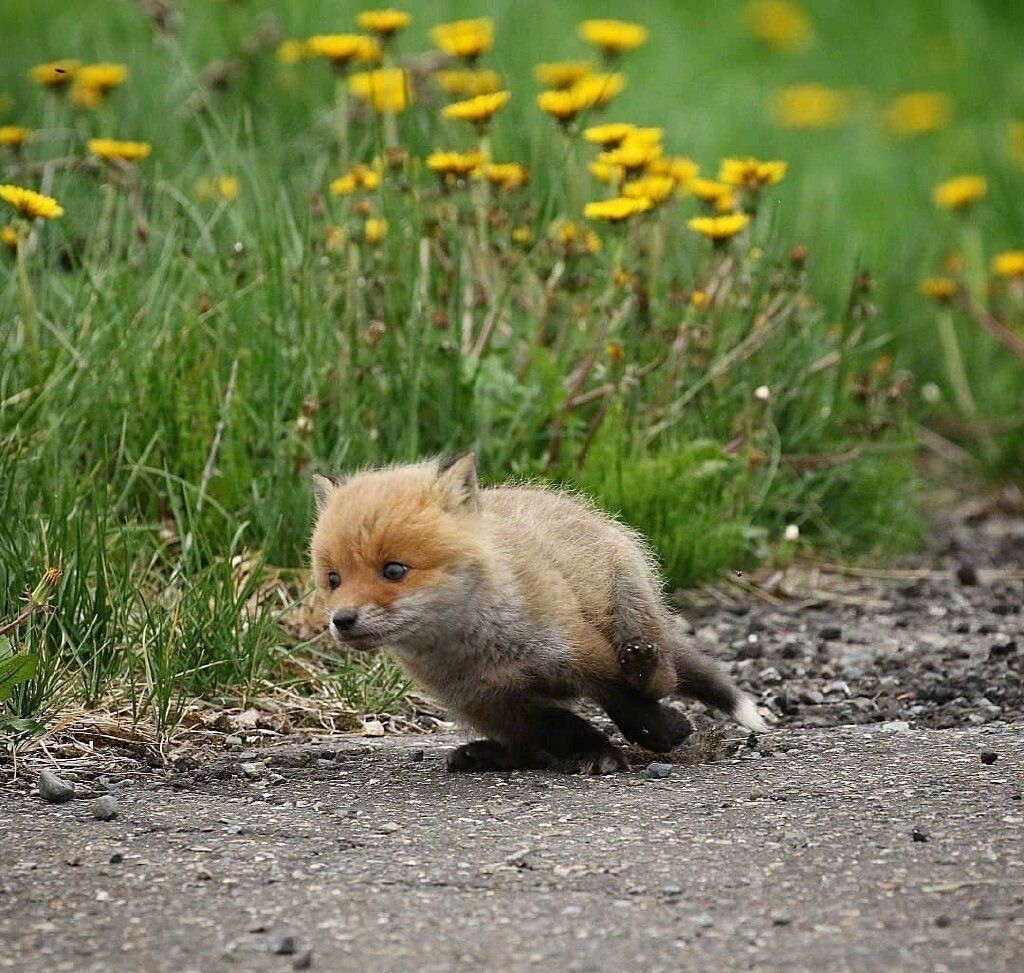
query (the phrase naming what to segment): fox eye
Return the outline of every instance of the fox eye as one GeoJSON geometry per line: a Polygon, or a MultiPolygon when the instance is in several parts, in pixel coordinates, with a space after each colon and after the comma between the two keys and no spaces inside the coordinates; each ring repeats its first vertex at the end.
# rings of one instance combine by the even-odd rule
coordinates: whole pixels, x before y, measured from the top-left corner
{"type": "Polygon", "coordinates": [[[403,580],[409,570],[409,566],[402,563],[393,561],[385,564],[381,572],[382,576],[388,581],[397,582],[403,580]]]}
{"type": "Polygon", "coordinates": [[[328,573],[327,578],[327,582],[330,589],[334,590],[339,587],[341,580],[338,573],[333,571],[328,573]]]}

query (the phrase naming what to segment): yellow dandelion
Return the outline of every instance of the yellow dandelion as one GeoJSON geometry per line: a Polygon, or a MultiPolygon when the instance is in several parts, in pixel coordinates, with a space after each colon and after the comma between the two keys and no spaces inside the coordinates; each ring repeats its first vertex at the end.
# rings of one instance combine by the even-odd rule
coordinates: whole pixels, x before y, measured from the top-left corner
{"type": "Polygon", "coordinates": [[[1007,278],[1024,278],[1024,250],[1018,250],[1004,252],[996,255],[992,261],[992,270],[995,275],[1007,278]]]}
{"type": "Polygon", "coordinates": [[[196,182],[196,194],[200,199],[211,200],[221,199],[227,201],[233,201],[238,197],[240,190],[239,182],[235,176],[228,174],[223,174],[214,176],[201,178],[196,182]]]}
{"type": "Polygon", "coordinates": [[[353,63],[366,64],[376,64],[381,58],[381,50],[379,42],[375,38],[358,34],[343,34],[315,35],[306,40],[305,49],[309,56],[322,58],[329,61],[336,70],[341,71],[353,63]]]}
{"type": "Polygon", "coordinates": [[[664,202],[674,194],[676,187],[675,180],[668,176],[650,175],[627,182],[622,186],[622,195],[631,198],[641,198],[649,200],[653,204],[658,204],[664,202]]]}
{"type": "Polygon", "coordinates": [[[374,245],[379,244],[387,234],[388,230],[388,221],[378,218],[368,218],[364,224],[364,237],[367,243],[374,245]]]}
{"type": "Polygon", "coordinates": [[[785,53],[794,53],[806,47],[813,35],[810,19],[804,10],[796,4],[782,0],[756,0],[743,7],[743,18],[748,28],[753,35],[776,50],[785,53]]]}
{"type": "Polygon", "coordinates": [[[576,82],[570,90],[585,103],[586,108],[602,106],[606,104],[623,91],[626,85],[625,75],[617,73],[603,73],[588,75],[576,82]]]}
{"type": "Polygon", "coordinates": [[[685,188],[692,195],[702,202],[719,206],[724,199],[731,204],[733,196],[732,187],[724,183],[714,180],[702,178],[692,178],[685,188]]]}
{"type": "Polygon", "coordinates": [[[93,155],[104,160],[126,162],[137,162],[147,157],[152,151],[151,143],[136,141],[125,141],[101,138],[88,139],[87,145],[88,151],[93,155]]]}
{"type": "Polygon", "coordinates": [[[966,175],[953,178],[938,185],[933,192],[933,200],[938,207],[951,210],[965,210],[981,200],[987,195],[987,183],[984,177],[973,175],[966,175]]]}
{"type": "Polygon", "coordinates": [[[27,219],[50,219],[62,216],[64,211],[55,199],[25,188],[9,184],[0,185],[0,199],[12,206],[19,215],[27,219]]]}
{"type": "MultiPolygon", "coordinates": [[[[625,346],[619,341],[609,341],[606,345],[605,352],[608,362],[614,364],[622,364],[627,358],[625,346]]],[[[628,282],[629,274],[625,282],[628,282]]],[[[615,274],[618,275],[618,270],[615,274]]]]}
{"type": "Polygon", "coordinates": [[[582,60],[540,63],[534,66],[534,76],[539,83],[554,89],[562,89],[571,87],[579,81],[593,72],[593,62],[582,60]]]}
{"type": "Polygon", "coordinates": [[[18,244],[18,236],[16,228],[10,225],[5,225],[0,230],[0,244],[10,249],[16,249],[18,244]]]}
{"type": "Polygon", "coordinates": [[[34,137],[32,130],[22,126],[13,126],[0,126],[0,146],[5,146],[16,150],[21,148],[34,137]]]}
{"type": "Polygon", "coordinates": [[[395,67],[353,74],[349,80],[349,86],[353,94],[369,103],[378,112],[402,112],[407,106],[407,93],[408,83],[404,71],[395,67]]]}
{"type": "Polygon", "coordinates": [[[599,161],[607,165],[621,167],[628,172],[634,172],[643,168],[662,155],[661,145],[640,140],[627,139],[615,148],[602,153],[599,157],[599,161]]]}
{"type": "Polygon", "coordinates": [[[599,145],[603,148],[607,149],[618,145],[632,133],[636,132],[636,126],[629,123],[610,123],[589,127],[584,130],[584,138],[589,142],[599,145]]]}
{"type": "Polygon", "coordinates": [[[687,226],[693,230],[716,243],[721,243],[732,238],[744,230],[750,222],[750,217],[743,212],[717,216],[694,217],[687,221],[687,226]]]}
{"type": "Polygon", "coordinates": [[[356,20],[359,27],[376,33],[382,37],[389,38],[395,35],[399,31],[408,27],[411,22],[411,17],[409,13],[391,8],[364,11],[358,14],[356,20]]]}
{"type": "Polygon", "coordinates": [[[592,175],[599,181],[606,184],[619,184],[625,179],[626,173],[623,167],[615,165],[611,165],[598,161],[589,162],[588,168],[592,175]]]}
{"type": "Polygon", "coordinates": [[[564,248],[567,256],[577,256],[598,253],[602,247],[602,243],[599,236],[592,230],[578,223],[571,221],[564,221],[553,225],[552,234],[557,242],[564,248]]]}
{"type": "Polygon", "coordinates": [[[951,98],[944,93],[931,91],[910,92],[897,98],[889,104],[885,112],[885,120],[888,128],[896,134],[904,136],[913,136],[929,133],[948,126],[952,122],[953,112],[953,103],[951,98]]]}
{"type": "Polygon", "coordinates": [[[590,107],[585,100],[573,88],[563,90],[550,90],[541,92],[537,97],[537,105],[544,112],[552,116],[564,125],[568,125],[576,118],[578,114],[590,107]]]}
{"type": "Polygon", "coordinates": [[[690,299],[690,303],[693,308],[697,310],[702,310],[709,304],[709,298],[707,292],[697,288],[692,294],[690,299]]]}
{"type": "Polygon", "coordinates": [[[780,161],[763,161],[750,157],[745,158],[728,158],[723,160],[719,172],[719,181],[733,187],[753,191],[758,191],[765,186],[776,184],[784,178],[787,170],[787,163],[780,161]]]}
{"type": "Polygon", "coordinates": [[[938,276],[923,279],[919,286],[920,291],[924,296],[941,303],[948,303],[958,292],[959,286],[954,279],[944,276],[938,276]]]}
{"type": "Polygon", "coordinates": [[[428,156],[426,162],[428,168],[442,176],[465,177],[481,166],[485,161],[482,153],[477,148],[464,153],[453,151],[435,151],[428,156]]]}
{"type": "Polygon", "coordinates": [[[846,93],[820,84],[811,83],[790,86],[777,93],[771,101],[771,114],[774,121],[782,127],[797,129],[819,129],[839,126],[849,118],[850,100],[846,93]]]}
{"type": "Polygon", "coordinates": [[[584,216],[588,219],[619,223],[652,208],[651,200],[643,198],[615,197],[610,199],[586,203],[584,210],[584,216]]]}
{"type": "Polygon", "coordinates": [[[494,32],[493,21],[487,18],[474,18],[455,21],[438,25],[431,29],[431,35],[440,50],[449,56],[463,59],[471,62],[492,48],[494,32]]]}
{"type": "Polygon", "coordinates": [[[501,87],[501,80],[499,74],[492,70],[444,70],[433,73],[433,78],[445,93],[454,97],[469,98],[498,91],[501,87]]]}
{"type": "Polygon", "coordinates": [[[312,53],[308,49],[306,42],[292,39],[283,41],[278,46],[276,52],[276,57],[279,63],[290,66],[299,63],[312,53]]]}
{"type": "Polygon", "coordinates": [[[332,195],[349,195],[359,189],[370,191],[375,190],[380,184],[380,174],[378,170],[362,164],[355,164],[350,169],[348,173],[332,181],[330,187],[332,195]]]}
{"type": "Polygon", "coordinates": [[[128,78],[128,69],[124,64],[110,63],[99,63],[80,66],[74,74],[74,85],[94,90],[103,95],[124,84],[128,78]]]}
{"type": "Polygon", "coordinates": [[[521,246],[526,246],[533,242],[533,232],[531,227],[521,226],[513,229],[511,236],[513,242],[521,246]]]}
{"type": "Polygon", "coordinates": [[[647,169],[648,175],[665,176],[671,177],[680,189],[686,190],[690,183],[699,175],[700,169],[699,165],[688,157],[680,156],[676,157],[658,158],[648,163],[647,169]]]}
{"type": "Polygon", "coordinates": [[[591,19],[581,23],[578,29],[579,35],[584,41],[598,47],[605,55],[616,55],[631,51],[643,44],[648,39],[648,32],[646,28],[638,24],[608,19],[591,19]]]}
{"type": "Polygon", "coordinates": [[[55,88],[63,88],[72,82],[75,73],[80,66],[80,62],[72,59],[63,59],[38,65],[31,68],[29,74],[30,79],[36,84],[44,87],[55,88]]]}
{"type": "Polygon", "coordinates": [[[511,191],[521,188],[528,180],[528,171],[522,164],[514,162],[510,163],[493,163],[485,164],[480,168],[481,175],[497,188],[506,191],[511,191]]]}
{"type": "Polygon", "coordinates": [[[444,107],[442,112],[445,117],[459,120],[468,121],[479,127],[484,127],[489,123],[495,113],[499,110],[508,102],[511,94],[507,91],[499,91],[489,94],[483,94],[467,100],[452,103],[444,107]]]}

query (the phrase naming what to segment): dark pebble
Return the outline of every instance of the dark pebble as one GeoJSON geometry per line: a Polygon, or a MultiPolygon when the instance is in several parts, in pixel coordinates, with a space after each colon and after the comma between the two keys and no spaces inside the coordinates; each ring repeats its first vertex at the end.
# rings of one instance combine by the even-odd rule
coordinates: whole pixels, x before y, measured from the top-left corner
{"type": "Polygon", "coordinates": [[[930,835],[927,833],[917,828],[914,828],[911,833],[912,840],[915,842],[926,842],[930,840],[930,835]]]}
{"type": "Polygon", "coordinates": [[[425,751],[421,749],[418,749],[411,752],[410,757],[410,762],[423,762],[425,755],[425,751]]]}
{"type": "Polygon", "coordinates": [[[1004,616],[1017,613],[1019,610],[1019,606],[1014,604],[1002,603],[996,603],[991,606],[991,610],[993,614],[1004,616]]]}
{"type": "Polygon", "coordinates": [[[828,625],[821,628],[818,634],[820,639],[824,641],[837,641],[842,639],[842,630],[839,626],[833,625],[828,625]]]}
{"type": "Polygon", "coordinates": [[[936,917],[934,921],[936,926],[940,928],[946,928],[952,925],[952,920],[949,916],[941,915],[936,917]]]}
{"type": "Polygon", "coordinates": [[[124,862],[124,853],[120,851],[113,851],[108,858],[108,863],[113,864],[120,864],[124,862]]]}
{"type": "Polygon", "coordinates": [[[45,768],[41,773],[37,784],[40,797],[50,803],[64,803],[73,799],[75,795],[75,789],[74,785],[57,776],[54,772],[45,768]]]}
{"type": "Polygon", "coordinates": [[[976,586],[979,582],[979,578],[976,569],[972,563],[965,561],[959,564],[956,569],[956,575],[957,579],[962,585],[969,586],[976,586]]]}
{"type": "Polygon", "coordinates": [[[1012,654],[1016,651],[1017,647],[1016,641],[1012,640],[1003,643],[997,643],[990,646],[989,654],[990,658],[1003,658],[1012,654]]]}
{"type": "Polygon", "coordinates": [[[117,801],[113,795],[108,794],[97,798],[92,802],[91,809],[92,814],[95,819],[101,821],[109,821],[115,819],[119,813],[119,809],[117,801]]]}
{"type": "Polygon", "coordinates": [[[996,752],[989,750],[981,751],[980,758],[982,763],[986,765],[994,764],[998,758],[998,756],[996,752]]]}
{"type": "Polygon", "coordinates": [[[960,620],[953,627],[953,632],[957,634],[969,634],[971,631],[971,623],[965,620],[960,620]]]}
{"type": "Polygon", "coordinates": [[[268,941],[268,948],[269,952],[275,955],[286,955],[290,956],[295,954],[297,950],[297,944],[294,934],[280,930],[276,930],[270,934],[268,941]]]}
{"type": "Polygon", "coordinates": [[[650,780],[667,778],[671,773],[673,769],[673,764],[657,762],[651,762],[645,769],[643,774],[644,778],[650,780]]]}
{"type": "Polygon", "coordinates": [[[994,624],[985,622],[978,626],[977,633],[981,635],[988,635],[995,634],[998,630],[994,624]]]}

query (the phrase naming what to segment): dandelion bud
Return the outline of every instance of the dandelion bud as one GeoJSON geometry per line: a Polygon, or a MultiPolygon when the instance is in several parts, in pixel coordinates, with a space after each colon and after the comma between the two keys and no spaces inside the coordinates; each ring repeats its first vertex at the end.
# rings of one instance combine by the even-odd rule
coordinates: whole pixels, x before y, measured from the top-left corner
{"type": "Polygon", "coordinates": [[[39,606],[47,604],[55,590],[63,574],[61,567],[51,567],[46,570],[35,588],[32,592],[30,598],[31,604],[39,606]]]}
{"type": "Polygon", "coordinates": [[[769,387],[765,385],[761,385],[754,392],[754,396],[759,402],[766,403],[770,400],[771,394],[769,387]]]}
{"type": "Polygon", "coordinates": [[[794,268],[799,269],[803,267],[807,260],[809,252],[806,245],[800,244],[793,247],[790,253],[790,263],[794,268]]]}

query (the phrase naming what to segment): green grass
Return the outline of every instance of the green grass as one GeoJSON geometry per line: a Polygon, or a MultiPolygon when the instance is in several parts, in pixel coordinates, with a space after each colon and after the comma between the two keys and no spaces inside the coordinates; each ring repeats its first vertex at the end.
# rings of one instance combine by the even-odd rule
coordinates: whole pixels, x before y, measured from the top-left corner
{"type": "MultiPolygon", "coordinates": [[[[726,298],[698,310],[689,299],[716,262],[683,221],[696,207],[688,200],[626,232],[601,228],[602,252],[566,262],[547,227],[574,205],[566,141],[535,106],[532,63],[582,54],[573,25],[585,15],[631,15],[613,5],[417,3],[402,52],[427,49],[427,26],[462,13],[495,16],[498,42],[485,62],[505,74],[514,97],[495,122],[494,157],[528,164],[531,187],[502,205],[483,245],[473,196],[462,188],[442,199],[418,160],[435,147],[468,147],[472,132],[440,118],[439,103],[418,104],[399,118],[399,134],[413,161],[367,200],[391,225],[381,248],[358,243],[362,218],[325,190],[340,169],[333,81],[322,63],[282,68],[272,50],[244,46],[268,11],[288,38],[349,29],[356,6],[333,3],[183,3],[181,32],[161,39],[133,4],[14,0],[0,14],[7,50],[0,85],[13,101],[4,121],[42,129],[21,160],[4,158],[2,180],[39,188],[45,160],[84,155],[84,139],[96,135],[150,140],[155,149],[125,190],[94,168],[57,167],[51,188],[67,215],[42,227],[27,261],[39,339],[33,349],[12,254],[0,264],[0,475],[0,623],[18,613],[20,595],[53,563],[65,570],[48,615],[36,614],[15,632],[15,644],[40,662],[5,703],[7,717],[43,723],[68,702],[127,701],[138,718],[172,729],[189,702],[285,686],[342,700],[359,710],[386,710],[404,690],[391,666],[339,657],[294,619],[308,593],[303,569],[312,510],[307,473],[316,467],[349,468],[475,445],[486,477],[539,476],[581,487],[650,535],[672,584],[691,584],[771,555],[787,523],[799,524],[804,539],[837,556],[884,556],[917,543],[913,427],[924,422],[970,451],[989,476],[1019,476],[1024,466],[1024,367],[962,312],[953,316],[977,415],[958,411],[936,335],[937,309],[918,295],[918,282],[960,244],[964,226],[931,205],[932,185],[962,171],[986,174],[991,194],[975,215],[986,254],[1024,245],[1023,171],[1005,152],[1007,122],[1024,116],[1024,90],[1016,67],[1024,20],[1009,4],[809,4],[817,39],[792,58],[765,50],[724,7],[651,2],[641,12],[652,39],[624,62],[630,85],[605,117],[665,126],[668,149],[694,157],[712,175],[720,156],[748,153],[789,160],[789,177],[766,194],[750,238],[737,249],[726,298]],[[62,57],[127,62],[132,79],[96,112],[71,111],[25,80],[32,63],[62,57]],[[860,89],[853,118],[837,130],[794,133],[771,123],[765,99],[787,83],[806,81],[860,89]],[[894,94],[917,89],[947,90],[957,103],[954,125],[928,136],[897,142],[880,125],[880,110],[894,94]],[[230,204],[196,199],[195,181],[220,172],[237,175],[242,194],[230,204]],[[238,74],[225,91],[208,91],[198,79],[209,63],[237,57],[238,74]],[[567,382],[578,376],[583,402],[567,407],[567,382]],[[531,227],[534,243],[513,245],[512,226],[531,227]],[[796,242],[810,249],[805,269],[788,261],[796,242]],[[626,360],[606,354],[607,341],[620,343],[626,360]],[[629,284],[612,277],[618,264],[635,276],[629,284]],[[865,267],[874,275],[870,291],[856,282],[865,267]],[[328,246],[329,225],[345,235],[328,246]]],[[[349,130],[352,158],[368,162],[381,147],[382,126],[356,118],[349,130]]],[[[1001,290],[992,309],[1019,331],[1022,310],[1001,290]]]]}

